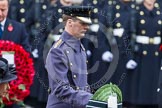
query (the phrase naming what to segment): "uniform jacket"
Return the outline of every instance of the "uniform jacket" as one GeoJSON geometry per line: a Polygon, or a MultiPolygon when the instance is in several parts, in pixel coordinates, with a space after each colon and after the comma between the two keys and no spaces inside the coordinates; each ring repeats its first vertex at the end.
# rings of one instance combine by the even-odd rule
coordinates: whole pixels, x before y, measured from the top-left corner
{"type": "Polygon", "coordinates": [[[46,63],[46,67],[48,72],[49,80],[49,84],[51,91],[49,95],[47,104],[47,108],[84,108],[90,98],[91,98],[92,94],[88,92],[90,91],[89,87],[87,83],[87,75],[86,56],[85,51],[80,41],[75,38],[69,34],[65,31],[62,35],[61,37],[54,45],[51,49],[47,57],[46,63]]]}
{"type": "Polygon", "coordinates": [[[5,24],[3,34],[1,38],[1,40],[7,40],[12,41],[17,44],[22,45],[24,49],[25,49],[29,52],[30,51],[30,47],[28,39],[28,35],[27,33],[24,25],[15,21],[8,19],[7,18],[5,24]],[[9,30],[10,27],[14,28],[9,30]]]}

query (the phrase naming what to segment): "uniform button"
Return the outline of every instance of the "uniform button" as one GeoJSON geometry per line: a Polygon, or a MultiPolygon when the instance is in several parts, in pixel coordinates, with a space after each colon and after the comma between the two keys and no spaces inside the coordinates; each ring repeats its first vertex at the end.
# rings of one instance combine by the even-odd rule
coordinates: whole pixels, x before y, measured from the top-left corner
{"type": "Polygon", "coordinates": [[[40,27],[40,23],[36,23],[36,28],[40,27]]]}
{"type": "Polygon", "coordinates": [[[159,54],[156,50],[155,55],[156,56],[160,55],[159,54]]]}
{"type": "Polygon", "coordinates": [[[70,63],[70,67],[71,66],[74,64],[70,63]]]}
{"type": "Polygon", "coordinates": [[[108,4],[111,5],[112,5],[113,2],[112,1],[108,1],[108,4]]]}
{"type": "Polygon", "coordinates": [[[95,13],[99,12],[98,11],[98,9],[96,8],[92,11],[95,13]]]}
{"type": "Polygon", "coordinates": [[[151,38],[149,39],[149,43],[153,44],[154,40],[155,39],[151,38]]]}
{"type": "Polygon", "coordinates": [[[147,51],[143,51],[143,55],[147,55],[147,51]]]}
{"type": "Polygon", "coordinates": [[[162,71],[162,66],[161,69],[162,71]]]}
{"type": "Polygon", "coordinates": [[[153,5],[157,8],[160,6],[158,5],[160,4],[156,3],[153,5]]]}
{"type": "Polygon", "coordinates": [[[158,87],[157,92],[160,92],[160,88],[159,89],[158,87]]]}
{"type": "Polygon", "coordinates": [[[76,89],[77,90],[81,89],[77,86],[76,89]]]}
{"type": "Polygon", "coordinates": [[[158,24],[161,25],[161,20],[158,20],[158,24]]]}
{"type": "Polygon", "coordinates": [[[70,53],[67,49],[66,53],[69,54],[70,53]]]}
{"type": "Polygon", "coordinates": [[[146,31],[145,30],[141,30],[142,35],[143,34],[146,34],[146,31]]]}
{"type": "Polygon", "coordinates": [[[119,10],[120,9],[120,5],[116,5],[116,9],[119,10]]]}
{"type": "Polygon", "coordinates": [[[97,0],[93,0],[93,4],[97,4],[97,0]]]}
{"type": "Polygon", "coordinates": [[[59,32],[62,33],[63,31],[63,29],[59,29],[59,32]]]}
{"type": "Polygon", "coordinates": [[[160,11],[157,11],[156,14],[159,15],[160,15],[160,11]]]}
{"type": "Polygon", "coordinates": [[[136,10],[139,10],[139,6],[136,6],[136,10]]]}
{"type": "Polygon", "coordinates": [[[58,9],[58,12],[61,13],[62,13],[62,9],[58,9]]]}
{"type": "Polygon", "coordinates": [[[144,13],[143,11],[140,11],[140,14],[141,16],[145,14],[144,13]]]}
{"type": "Polygon", "coordinates": [[[86,72],[86,75],[88,75],[88,72],[86,72]]]}
{"type": "Polygon", "coordinates": [[[76,79],[78,77],[75,75],[73,75],[73,78],[76,79]]]}
{"type": "Polygon", "coordinates": [[[63,19],[61,18],[60,17],[58,21],[60,22],[63,22],[63,19]]]}
{"type": "Polygon", "coordinates": [[[43,4],[42,9],[46,10],[44,9],[47,9],[47,7],[48,6],[44,5],[43,4]]]}
{"type": "Polygon", "coordinates": [[[118,23],[115,25],[119,28],[122,26],[120,25],[122,24],[118,23]]]}
{"type": "Polygon", "coordinates": [[[117,18],[120,17],[120,13],[116,13],[116,16],[117,18]]]}
{"type": "Polygon", "coordinates": [[[135,8],[135,5],[133,4],[132,3],[131,8],[135,8]]]}
{"type": "Polygon", "coordinates": [[[145,24],[145,20],[142,19],[140,22],[141,24],[145,24]]]}
{"type": "Polygon", "coordinates": [[[161,35],[161,31],[157,31],[157,35],[161,35]]]}
{"type": "Polygon", "coordinates": [[[21,8],[20,11],[20,13],[25,13],[25,9],[23,8],[21,8]]]}
{"type": "Polygon", "coordinates": [[[20,4],[24,4],[24,0],[20,0],[19,2],[20,4]]]}
{"type": "Polygon", "coordinates": [[[25,18],[21,18],[20,22],[21,21],[23,23],[26,21],[25,18]]]}

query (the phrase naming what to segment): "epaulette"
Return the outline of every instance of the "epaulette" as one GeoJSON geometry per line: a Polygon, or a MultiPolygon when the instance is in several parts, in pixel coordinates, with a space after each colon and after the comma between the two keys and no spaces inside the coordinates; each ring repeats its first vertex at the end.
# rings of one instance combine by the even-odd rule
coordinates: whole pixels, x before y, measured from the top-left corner
{"type": "Polygon", "coordinates": [[[61,46],[62,41],[63,43],[62,39],[60,39],[54,44],[54,48],[57,48],[60,44],[61,46]]]}

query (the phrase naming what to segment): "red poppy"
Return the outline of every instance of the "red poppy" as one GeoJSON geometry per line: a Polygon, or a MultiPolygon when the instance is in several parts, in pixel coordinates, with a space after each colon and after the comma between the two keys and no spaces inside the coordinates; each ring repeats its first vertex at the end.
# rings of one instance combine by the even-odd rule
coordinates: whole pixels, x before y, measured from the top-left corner
{"type": "Polygon", "coordinates": [[[12,32],[10,31],[13,31],[13,27],[12,24],[9,24],[8,29],[7,27],[8,31],[12,32]]]}
{"type": "Polygon", "coordinates": [[[161,52],[162,50],[162,46],[161,44],[159,49],[160,49],[161,52]]]}

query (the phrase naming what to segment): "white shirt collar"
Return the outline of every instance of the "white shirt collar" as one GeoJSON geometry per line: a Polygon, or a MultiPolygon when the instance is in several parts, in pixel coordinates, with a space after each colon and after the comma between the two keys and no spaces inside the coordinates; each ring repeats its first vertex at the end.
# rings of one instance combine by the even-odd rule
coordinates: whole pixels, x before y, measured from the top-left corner
{"type": "Polygon", "coordinates": [[[6,22],[6,18],[1,22],[0,22],[2,26],[2,30],[4,30],[5,22],[6,22]]]}

